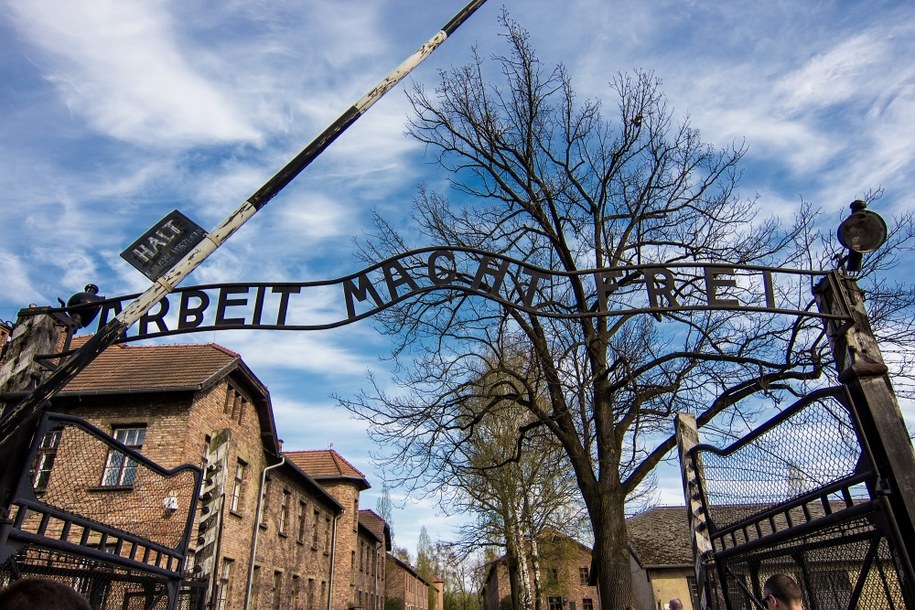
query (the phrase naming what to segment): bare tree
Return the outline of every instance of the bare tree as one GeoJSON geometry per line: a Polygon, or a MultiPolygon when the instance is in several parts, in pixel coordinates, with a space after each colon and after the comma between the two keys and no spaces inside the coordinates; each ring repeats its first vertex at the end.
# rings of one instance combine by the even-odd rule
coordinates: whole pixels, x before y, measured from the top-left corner
{"type": "Polygon", "coordinates": [[[481,587],[484,570],[484,561],[482,555],[478,553],[467,555],[462,555],[456,552],[454,545],[448,542],[438,541],[433,545],[432,555],[435,572],[443,581],[443,610],[480,610],[480,599],[477,593],[481,587]]]}
{"type": "MultiPolygon", "coordinates": [[[[708,261],[738,265],[796,266],[797,260],[829,260],[830,252],[820,249],[815,210],[805,204],[787,228],[759,216],[757,202],[737,195],[743,145],[718,150],[704,143],[687,120],[677,122],[650,71],[617,75],[609,84],[618,101],[614,120],[597,101],[579,100],[562,65],[548,70],[537,58],[526,32],[503,14],[508,54],[495,59],[499,74],[491,78],[484,58],[442,73],[434,93],[417,84],[409,96],[415,114],[408,131],[429,148],[453,179],[453,201],[424,187],[415,198],[415,223],[406,239],[388,219],[377,217],[377,233],[360,247],[367,260],[380,260],[416,245],[439,244],[491,252],[568,275],[561,284],[514,276],[514,286],[527,286],[540,300],[570,312],[597,314],[600,286],[581,270],[708,261]]],[[[396,304],[377,319],[395,341],[396,381],[404,391],[390,394],[377,385],[342,403],[369,420],[372,434],[389,450],[386,456],[400,483],[429,484],[450,460],[465,459],[459,448],[480,434],[485,412],[465,418],[468,400],[488,404],[477,380],[489,370],[511,380],[508,399],[528,410],[531,420],[517,429],[518,447],[546,429],[560,444],[577,481],[593,529],[595,569],[603,610],[622,608],[632,602],[624,505],[674,446],[671,421],[676,412],[696,413],[699,425],[727,431],[752,419],[761,407],[756,398],[800,394],[823,377],[829,357],[820,322],[814,318],[730,311],[701,311],[558,318],[542,317],[479,296],[480,290],[425,292],[396,304]]],[[[634,270],[617,278],[612,299],[619,303],[642,294],[653,280],[634,270]]],[[[886,285],[881,293],[890,297],[882,313],[899,321],[912,308],[912,289],[886,285]]],[[[676,297],[684,300],[704,293],[702,279],[675,271],[676,297]]],[[[800,308],[811,302],[809,287],[798,285],[778,297],[795,300],[800,308]]],[[[911,243],[911,217],[893,226],[896,243],[911,243]]],[[[471,282],[492,281],[469,268],[456,271],[471,282]]],[[[894,337],[902,346],[911,339],[911,327],[898,327],[894,337]]],[[[878,252],[868,262],[872,269],[893,261],[878,252]]]]}
{"type": "Polygon", "coordinates": [[[382,493],[376,502],[376,511],[377,513],[387,525],[390,533],[392,546],[394,543],[393,506],[390,495],[390,489],[385,483],[382,488],[382,493]]]}
{"type": "Polygon", "coordinates": [[[461,528],[461,539],[465,547],[479,546],[481,542],[498,538],[504,541],[514,607],[541,610],[543,593],[539,546],[540,535],[548,528],[572,535],[581,515],[581,504],[576,494],[577,486],[561,447],[553,436],[539,426],[527,408],[516,402],[518,395],[538,386],[529,378],[525,387],[514,383],[514,376],[530,368],[519,358],[509,374],[491,370],[478,381],[480,387],[464,405],[466,422],[476,421],[473,436],[455,448],[458,459],[450,458],[448,464],[452,485],[458,488],[453,508],[478,514],[482,517],[472,526],[461,528]],[[523,437],[520,432],[529,429],[523,437]]]}

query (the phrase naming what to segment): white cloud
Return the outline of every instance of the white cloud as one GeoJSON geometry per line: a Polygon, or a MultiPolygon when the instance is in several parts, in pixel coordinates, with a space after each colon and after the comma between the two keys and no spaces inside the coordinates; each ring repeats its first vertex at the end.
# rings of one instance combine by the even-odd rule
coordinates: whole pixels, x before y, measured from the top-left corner
{"type": "MultiPolygon", "coordinates": [[[[3,290],[5,299],[14,302],[18,301],[23,308],[29,303],[39,304],[36,299],[38,292],[31,283],[29,276],[29,266],[23,261],[19,255],[4,248],[0,248],[0,275],[3,279],[3,290]]],[[[9,312],[3,312],[0,317],[7,316],[9,312]]]]}
{"type": "Polygon", "coordinates": [[[46,78],[55,84],[71,111],[84,117],[100,131],[113,137],[140,144],[156,146],[164,143],[197,142],[256,141],[260,136],[245,120],[230,98],[192,69],[174,37],[174,27],[166,10],[169,4],[163,1],[97,0],[76,3],[47,0],[13,3],[11,7],[21,32],[45,53],[46,78]]]}
{"type": "Polygon", "coordinates": [[[288,332],[271,331],[268,339],[264,332],[252,331],[222,331],[218,334],[220,343],[243,355],[243,359],[257,373],[269,369],[294,370],[343,378],[364,376],[366,370],[375,363],[373,358],[339,343],[340,336],[333,340],[327,333],[313,332],[288,332]]]}
{"type": "MultiPolygon", "coordinates": [[[[319,403],[278,396],[273,396],[274,412],[280,437],[284,439],[284,450],[299,450],[322,449],[333,443],[340,453],[350,461],[355,463],[355,458],[349,449],[346,439],[356,439],[362,447],[366,447],[366,424],[362,421],[353,419],[347,411],[337,406],[329,399],[319,403]]],[[[364,455],[364,450],[359,452],[364,455]]]]}
{"type": "Polygon", "coordinates": [[[865,32],[846,40],[842,40],[835,46],[827,49],[811,58],[800,68],[791,72],[777,82],[772,92],[780,99],[781,107],[785,113],[808,112],[813,109],[841,104],[861,95],[860,85],[874,69],[885,63],[885,59],[890,50],[886,42],[875,37],[876,32],[865,32]]]}

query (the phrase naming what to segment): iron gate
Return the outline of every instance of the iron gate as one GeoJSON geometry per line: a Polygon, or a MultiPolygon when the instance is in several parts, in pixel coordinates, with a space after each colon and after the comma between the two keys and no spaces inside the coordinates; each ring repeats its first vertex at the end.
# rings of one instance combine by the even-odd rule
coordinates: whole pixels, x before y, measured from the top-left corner
{"type": "Polygon", "coordinates": [[[699,558],[705,569],[706,595],[710,607],[733,609],[762,608],[762,585],[772,573],[787,573],[795,578],[805,595],[805,607],[811,610],[915,608],[912,566],[887,498],[892,492],[876,467],[850,396],[844,386],[811,393],[724,450],[701,443],[684,452],[689,462],[685,470],[695,474],[694,496],[712,549],[699,558]]]}
{"type": "Polygon", "coordinates": [[[86,595],[94,608],[200,608],[200,585],[184,579],[189,537],[195,514],[201,482],[201,469],[190,464],[167,470],[77,417],[45,412],[42,416],[5,519],[0,522],[0,583],[31,575],[61,580],[86,595]]]}

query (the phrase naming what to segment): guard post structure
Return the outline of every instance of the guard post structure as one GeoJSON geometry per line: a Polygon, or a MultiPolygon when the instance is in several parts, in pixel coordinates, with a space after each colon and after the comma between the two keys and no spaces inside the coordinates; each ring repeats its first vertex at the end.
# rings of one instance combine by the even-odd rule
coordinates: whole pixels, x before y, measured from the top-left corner
{"type": "MultiPolygon", "coordinates": [[[[66,329],[66,324],[59,314],[50,313],[50,308],[32,307],[21,310],[0,369],[0,422],[8,416],[8,408],[21,400],[34,388],[42,383],[51,371],[43,365],[39,356],[57,353],[62,334],[66,329]]],[[[27,465],[22,462],[38,423],[40,413],[36,412],[20,424],[14,437],[7,443],[0,443],[0,461],[4,466],[0,475],[0,520],[6,521],[9,498],[21,473],[27,465]]]]}

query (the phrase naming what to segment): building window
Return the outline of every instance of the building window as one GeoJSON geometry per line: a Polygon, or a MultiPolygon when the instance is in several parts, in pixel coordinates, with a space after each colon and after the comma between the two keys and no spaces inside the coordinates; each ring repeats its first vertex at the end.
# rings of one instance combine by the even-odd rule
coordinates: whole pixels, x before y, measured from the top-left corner
{"type": "Polygon", "coordinates": [[[292,577],[292,587],[290,596],[291,602],[291,607],[296,610],[300,607],[299,603],[300,591],[300,576],[295,574],[292,577]]]}
{"type": "Polygon", "coordinates": [[[46,433],[42,438],[39,444],[37,452],[30,474],[31,479],[34,490],[37,495],[43,494],[46,490],[61,437],[62,432],[62,428],[56,428],[46,433]]]}
{"type": "Polygon", "coordinates": [[[251,607],[256,608],[259,606],[260,584],[260,566],[255,566],[253,570],[251,589],[251,607]]]}
{"type": "MultiPolygon", "coordinates": [[[[307,602],[306,610],[315,610],[315,579],[308,579],[307,602]]],[[[322,596],[323,594],[323,582],[322,584],[322,596]]]]}
{"type": "Polygon", "coordinates": [[[593,603],[592,599],[588,598],[584,598],[582,601],[582,610],[593,610],[593,603]]]}
{"type": "Polygon", "coordinates": [[[248,400],[238,389],[230,385],[227,392],[224,408],[224,412],[232,418],[237,423],[241,425],[248,400]]]}
{"type": "Polygon", "coordinates": [[[290,497],[290,492],[284,489],[283,491],[280,510],[279,524],[278,525],[279,534],[286,535],[286,525],[288,520],[288,516],[290,497]]]}
{"type": "Polygon", "coordinates": [[[270,478],[264,480],[261,498],[260,527],[267,527],[267,521],[268,505],[270,482],[270,478]]]}
{"type": "Polygon", "coordinates": [[[557,568],[548,568],[547,573],[548,573],[548,577],[554,583],[558,582],[559,578],[559,572],[557,568]]]}
{"type": "Polygon", "coordinates": [[[549,596],[548,599],[548,610],[562,610],[563,605],[562,601],[562,597],[558,596],[549,596]]]}
{"type": "Polygon", "coordinates": [[[327,591],[326,592],[327,585],[326,581],[322,581],[320,588],[320,597],[319,601],[320,607],[324,607],[326,603],[326,599],[327,591]]]}
{"type": "Polygon", "coordinates": [[[247,464],[242,460],[238,458],[236,465],[234,479],[234,484],[231,497],[230,506],[230,511],[239,514],[244,495],[245,484],[247,468],[247,464]]]}
{"type": "Polygon", "coordinates": [[[272,610],[279,610],[281,602],[281,595],[282,571],[275,571],[274,573],[272,594],[271,599],[271,606],[272,610]]]}
{"type": "Polygon", "coordinates": [[[318,531],[320,516],[319,510],[313,510],[313,521],[312,544],[312,548],[317,551],[318,545],[318,531]]]}
{"type": "MultiPolygon", "coordinates": [[[[124,453],[110,448],[106,461],[105,467],[103,472],[101,485],[108,487],[131,487],[135,481],[137,469],[137,462],[129,458],[124,453]]],[[[131,449],[141,451],[145,435],[145,426],[132,427],[117,428],[113,429],[113,437],[131,449]]]]}
{"type": "Polygon", "coordinates": [[[325,517],[324,543],[324,552],[329,554],[330,550],[330,540],[331,526],[329,517],[325,517]]]}
{"type": "Polygon", "coordinates": [[[588,567],[580,567],[579,569],[580,585],[588,585],[589,581],[589,571],[588,567]]]}
{"type": "Polygon", "coordinates": [[[300,543],[304,543],[305,540],[307,515],[307,503],[303,501],[299,501],[299,508],[296,540],[300,543]]]}
{"type": "Polygon", "coordinates": [[[230,593],[230,587],[232,572],[234,561],[224,557],[223,560],[220,573],[216,606],[218,610],[225,610],[227,606],[230,593]]]}

